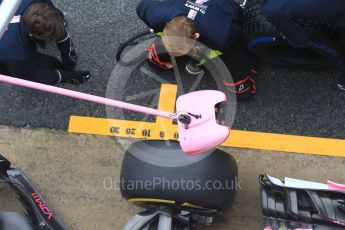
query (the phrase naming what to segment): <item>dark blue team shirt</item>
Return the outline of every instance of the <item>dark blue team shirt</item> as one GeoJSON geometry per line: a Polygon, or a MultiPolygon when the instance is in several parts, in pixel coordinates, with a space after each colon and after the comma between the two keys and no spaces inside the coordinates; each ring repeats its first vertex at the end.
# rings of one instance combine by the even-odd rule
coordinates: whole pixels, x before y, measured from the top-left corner
{"type": "Polygon", "coordinates": [[[229,48],[231,45],[231,36],[233,36],[231,29],[232,23],[237,21],[239,15],[240,7],[234,0],[210,0],[206,1],[201,5],[196,3],[196,0],[144,0],[137,6],[137,14],[146,24],[157,32],[162,31],[166,23],[178,16],[187,16],[191,9],[194,9],[197,13],[194,19],[194,23],[196,27],[197,32],[200,33],[200,41],[212,49],[223,50],[229,48]]]}
{"type": "Polygon", "coordinates": [[[345,27],[345,0],[264,0],[261,9],[262,14],[270,16],[275,15],[275,16],[280,15],[290,18],[290,19],[298,17],[309,17],[318,18],[337,24],[338,26],[345,27]]]}
{"type": "MultiPolygon", "coordinates": [[[[36,52],[37,49],[36,44],[24,31],[20,23],[13,23],[9,25],[8,29],[3,36],[0,41],[0,60],[25,60],[29,58],[32,54],[36,52]]],[[[21,16],[27,8],[30,5],[35,2],[39,2],[39,0],[23,0],[20,6],[15,15],[17,16],[21,16]]],[[[44,0],[44,2],[51,2],[47,0],[44,0]]],[[[1,4],[2,0],[0,0],[1,4]]]]}

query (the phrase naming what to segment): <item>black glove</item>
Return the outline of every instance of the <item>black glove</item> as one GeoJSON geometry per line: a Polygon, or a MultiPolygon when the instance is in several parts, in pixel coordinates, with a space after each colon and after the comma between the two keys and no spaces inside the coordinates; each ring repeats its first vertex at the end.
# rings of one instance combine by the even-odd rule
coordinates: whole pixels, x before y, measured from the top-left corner
{"type": "Polygon", "coordinates": [[[67,34],[65,38],[61,40],[56,43],[58,48],[59,48],[61,55],[62,62],[63,66],[62,68],[65,70],[74,70],[76,65],[77,65],[78,58],[71,39],[68,34],[67,34]]]}
{"type": "Polygon", "coordinates": [[[237,100],[242,101],[248,100],[249,99],[256,95],[256,79],[259,73],[257,69],[251,69],[249,75],[244,77],[241,79],[233,83],[231,83],[224,81],[224,84],[230,92],[235,93],[237,97],[237,100]]]}
{"type": "Polygon", "coordinates": [[[342,73],[342,74],[338,76],[336,81],[337,85],[337,86],[340,90],[344,90],[345,92],[345,72],[342,73]]]}
{"type": "Polygon", "coordinates": [[[203,69],[201,64],[200,66],[200,60],[196,60],[193,58],[189,57],[189,61],[185,68],[188,73],[192,75],[199,75],[203,69]]]}
{"type": "Polygon", "coordinates": [[[153,43],[152,43],[151,47],[146,49],[148,53],[147,61],[150,66],[154,68],[157,68],[167,70],[172,69],[173,67],[170,57],[170,56],[166,51],[162,50],[163,48],[163,46],[159,43],[161,43],[160,39],[158,39],[153,43]]]}
{"type": "Polygon", "coordinates": [[[276,14],[272,14],[270,15],[265,15],[270,21],[272,24],[276,26],[279,31],[283,34],[287,41],[291,46],[299,48],[303,48],[307,46],[310,39],[308,32],[301,26],[293,20],[288,17],[284,15],[276,14]]]}
{"type": "Polygon", "coordinates": [[[76,85],[78,85],[88,81],[90,79],[91,75],[89,71],[72,71],[56,70],[59,75],[60,80],[59,83],[68,83],[76,85]]]}

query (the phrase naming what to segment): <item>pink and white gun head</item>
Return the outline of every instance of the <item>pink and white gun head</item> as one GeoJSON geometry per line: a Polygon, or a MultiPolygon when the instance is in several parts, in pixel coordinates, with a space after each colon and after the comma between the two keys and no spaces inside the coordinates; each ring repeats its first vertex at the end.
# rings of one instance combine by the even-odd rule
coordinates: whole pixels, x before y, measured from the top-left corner
{"type": "Polygon", "coordinates": [[[226,126],[218,124],[216,120],[215,106],[219,103],[226,101],[226,95],[222,92],[214,90],[206,90],[202,91],[198,91],[183,95],[178,98],[176,104],[176,109],[177,113],[188,113],[200,116],[199,119],[191,115],[191,123],[187,126],[179,122],[178,124],[180,144],[183,151],[190,155],[194,155],[206,152],[215,148],[225,142],[225,140],[230,136],[230,128],[226,126]]]}

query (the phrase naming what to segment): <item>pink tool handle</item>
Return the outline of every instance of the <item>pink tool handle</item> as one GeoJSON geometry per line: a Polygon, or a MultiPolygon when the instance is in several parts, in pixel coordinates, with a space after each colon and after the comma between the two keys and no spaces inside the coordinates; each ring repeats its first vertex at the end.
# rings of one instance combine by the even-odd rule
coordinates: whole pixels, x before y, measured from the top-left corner
{"type": "Polygon", "coordinates": [[[75,91],[61,88],[29,81],[11,77],[0,74],[0,82],[2,82],[16,85],[34,89],[70,97],[83,100],[106,105],[123,109],[130,110],[142,113],[168,118],[172,118],[174,115],[170,113],[154,109],[132,104],[101,97],[75,91]]]}
{"type": "Polygon", "coordinates": [[[345,185],[336,183],[331,181],[328,181],[327,183],[328,187],[330,190],[345,191],[345,185]]]}
{"type": "MultiPolygon", "coordinates": [[[[314,230],[312,229],[306,229],[299,228],[295,229],[292,230],[314,230]]],[[[263,229],[265,230],[274,230],[270,227],[266,227],[266,228],[263,229]]]]}

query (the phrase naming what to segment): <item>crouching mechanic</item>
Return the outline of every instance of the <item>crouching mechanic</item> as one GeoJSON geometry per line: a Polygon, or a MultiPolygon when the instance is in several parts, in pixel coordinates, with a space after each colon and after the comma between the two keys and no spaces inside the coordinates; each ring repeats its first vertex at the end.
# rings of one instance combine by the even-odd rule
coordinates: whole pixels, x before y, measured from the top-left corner
{"type": "Polygon", "coordinates": [[[10,23],[4,35],[0,40],[0,73],[28,80],[51,85],[59,83],[63,83],[80,84],[87,81],[90,77],[89,71],[74,71],[77,61],[77,56],[70,37],[65,28],[63,14],[48,0],[23,0],[19,8],[10,23]],[[61,61],[54,57],[43,54],[37,52],[38,45],[44,48],[46,42],[56,42],[61,54],[61,61]]]}
{"type": "MultiPolygon", "coordinates": [[[[197,50],[193,41],[196,40],[217,52],[213,52],[213,54],[222,53],[221,57],[229,69],[233,77],[234,83],[224,82],[230,91],[236,93],[238,99],[246,99],[256,94],[256,80],[258,60],[247,49],[243,42],[240,24],[240,19],[242,12],[241,8],[234,0],[143,0],[137,7],[137,14],[148,26],[161,34],[163,45],[167,52],[172,56],[176,57],[186,55],[193,51],[197,50]]],[[[162,55],[158,55],[155,51],[155,43],[149,50],[148,60],[165,69],[173,68],[170,57],[167,58],[162,55]]],[[[197,74],[201,71],[200,64],[195,61],[186,66],[187,72],[191,74],[197,74]]]]}
{"type": "MultiPolygon", "coordinates": [[[[261,9],[261,13],[270,20],[270,22],[278,28],[286,38],[290,45],[297,47],[305,47],[310,39],[307,31],[292,19],[297,18],[318,18],[327,22],[336,24],[339,28],[339,36],[345,51],[345,0],[268,0],[264,0],[261,9]]],[[[345,68],[342,75],[337,78],[337,85],[339,89],[345,90],[345,68]]]]}

